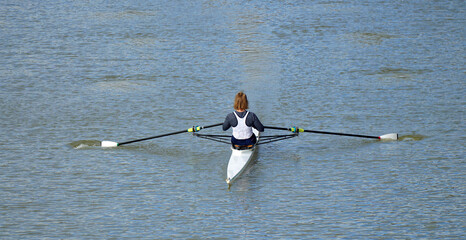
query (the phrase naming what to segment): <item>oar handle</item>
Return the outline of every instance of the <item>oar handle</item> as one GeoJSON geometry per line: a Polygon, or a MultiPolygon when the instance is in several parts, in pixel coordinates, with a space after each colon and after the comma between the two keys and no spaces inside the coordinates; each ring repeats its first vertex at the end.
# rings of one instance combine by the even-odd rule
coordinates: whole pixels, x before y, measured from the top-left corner
{"type": "Polygon", "coordinates": [[[268,126],[264,126],[264,128],[272,129],[279,130],[284,130],[289,131],[292,129],[288,128],[278,127],[268,126]]]}
{"type": "Polygon", "coordinates": [[[202,129],[210,128],[222,125],[224,123],[216,123],[218,124],[214,124],[202,127],[202,129]]]}

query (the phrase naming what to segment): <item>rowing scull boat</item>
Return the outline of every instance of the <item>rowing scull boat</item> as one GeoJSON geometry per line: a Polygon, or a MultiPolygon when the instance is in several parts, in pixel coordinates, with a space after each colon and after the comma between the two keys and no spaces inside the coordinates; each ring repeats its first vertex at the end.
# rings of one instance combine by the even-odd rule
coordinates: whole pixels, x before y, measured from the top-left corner
{"type": "MultiPolygon", "coordinates": [[[[293,134],[266,136],[261,137],[262,140],[259,144],[259,132],[253,128],[253,133],[256,135],[257,141],[253,147],[244,149],[239,149],[231,148],[232,152],[227,169],[227,177],[226,181],[230,187],[232,182],[240,176],[244,171],[253,158],[257,148],[257,145],[269,143],[296,137],[301,132],[305,132],[346,136],[366,138],[377,139],[386,141],[389,140],[398,140],[398,133],[392,133],[379,136],[375,136],[329,132],[310,130],[306,130],[301,128],[293,127],[289,128],[264,126],[270,129],[291,131],[293,134]]],[[[198,134],[197,132],[204,129],[222,125],[224,123],[219,123],[205,126],[194,126],[188,129],[145,138],[128,141],[119,143],[110,141],[101,141],[101,147],[115,147],[127,144],[168,136],[179,134],[187,132],[192,132],[195,136],[211,140],[228,144],[232,143],[228,140],[232,136],[224,135],[198,134]]]]}
{"type": "Polygon", "coordinates": [[[255,129],[253,127],[253,132],[256,136],[257,140],[256,144],[250,148],[242,149],[236,149],[233,147],[231,148],[232,152],[231,156],[228,163],[227,172],[227,177],[226,181],[229,186],[231,185],[233,181],[239,177],[242,174],[249,164],[254,156],[257,148],[257,144],[259,141],[259,132],[255,129]]]}

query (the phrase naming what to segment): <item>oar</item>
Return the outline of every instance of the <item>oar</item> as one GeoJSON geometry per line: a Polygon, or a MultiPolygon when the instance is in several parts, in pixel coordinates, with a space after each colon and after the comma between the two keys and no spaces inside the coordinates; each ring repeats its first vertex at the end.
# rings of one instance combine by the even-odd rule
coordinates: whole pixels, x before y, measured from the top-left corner
{"type": "Polygon", "coordinates": [[[339,133],[335,132],[319,131],[311,130],[307,130],[300,128],[294,127],[290,128],[276,127],[268,126],[264,126],[264,128],[274,129],[279,130],[285,130],[295,132],[307,132],[321,134],[326,134],[344,136],[367,138],[385,140],[397,140],[398,138],[398,134],[396,133],[392,133],[379,136],[374,136],[355,134],[339,133]]]}
{"type": "Polygon", "coordinates": [[[128,144],[147,140],[164,137],[167,136],[179,134],[189,132],[196,132],[202,130],[200,129],[204,129],[222,125],[224,123],[217,123],[219,124],[215,124],[206,126],[196,126],[188,129],[164,134],[150,137],[123,142],[119,143],[110,141],[102,141],[101,143],[101,147],[115,147],[128,144]]]}

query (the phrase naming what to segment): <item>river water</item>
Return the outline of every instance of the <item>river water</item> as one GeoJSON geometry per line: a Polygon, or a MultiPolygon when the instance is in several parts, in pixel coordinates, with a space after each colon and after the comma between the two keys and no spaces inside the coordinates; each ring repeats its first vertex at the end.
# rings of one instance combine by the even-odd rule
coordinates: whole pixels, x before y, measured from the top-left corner
{"type": "MultiPolygon", "coordinates": [[[[146,1],[17,1],[8,0],[0,2],[0,160],[0,239],[388,239],[466,239],[465,122],[465,4],[462,0],[416,1],[386,0],[368,1],[146,1]],[[382,142],[370,139],[303,133],[292,139],[260,146],[254,162],[229,190],[225,182],[227,162],[231,152],[227,145],[194,137],[188,133],[105,149],[98,146],[103,139],[120,142],[222,122],[232,109],[234,94],[242,89],[248,95],[251,109],[265,125],[380,136],[394,131],[400,135],[400,141],[382,142]]],[[[223,134],[220,128],[210,128],[202,133],[223,134]]],[[[283,134],[269,129],[264,135],[283,134]]]]}

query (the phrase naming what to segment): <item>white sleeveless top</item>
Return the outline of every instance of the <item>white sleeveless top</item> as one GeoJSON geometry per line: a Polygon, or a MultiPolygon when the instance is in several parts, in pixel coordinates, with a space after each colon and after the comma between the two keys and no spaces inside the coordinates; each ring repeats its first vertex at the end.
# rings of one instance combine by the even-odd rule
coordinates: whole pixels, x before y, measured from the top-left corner
{"type": "Polygon", "coordinates": [[[246,119],[249,113],[248,111],[245,116],[242,118],[240,118],[234,111],[234,114],[236,117],[238,123],[236,127],[232,127],[233,131],[233,137],[239,140],[249,139],[252,136],[253,132],[252,127],[248,127],[246,124],[246,119]]]}

